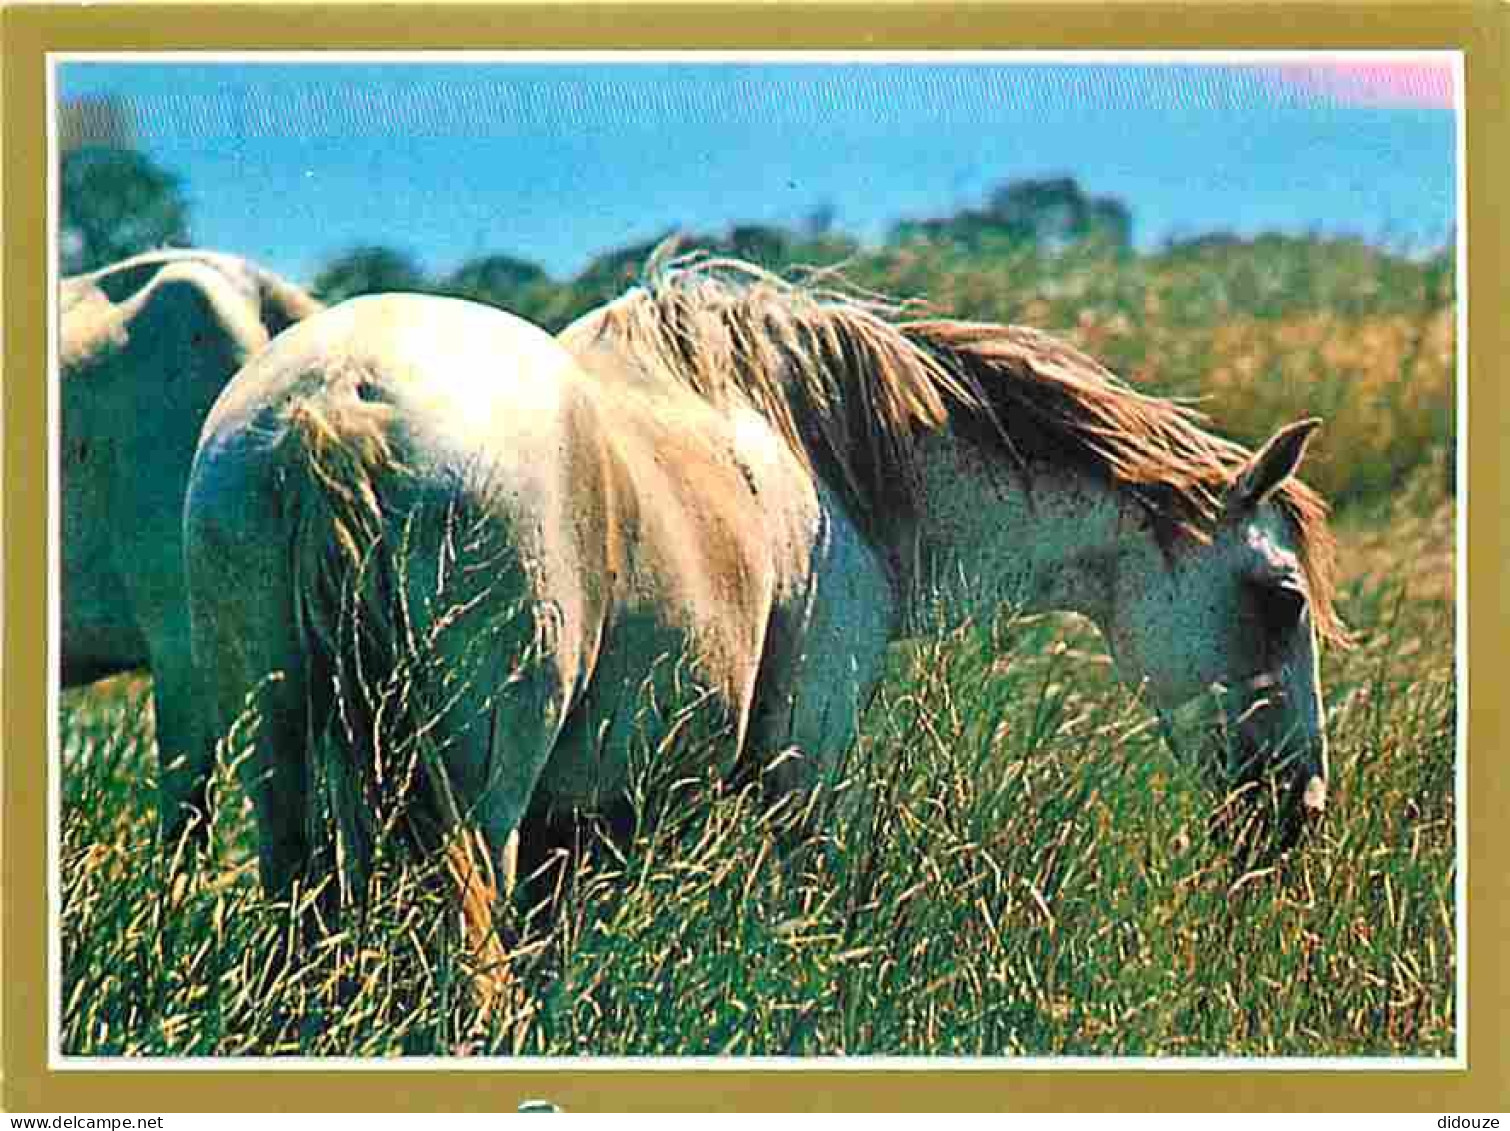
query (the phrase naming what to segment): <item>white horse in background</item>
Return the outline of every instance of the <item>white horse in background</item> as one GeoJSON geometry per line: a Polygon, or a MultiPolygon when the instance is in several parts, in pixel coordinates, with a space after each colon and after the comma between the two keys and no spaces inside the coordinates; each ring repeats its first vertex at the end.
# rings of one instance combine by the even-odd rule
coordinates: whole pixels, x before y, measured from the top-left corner
{"type": "Polygon", "coordinates": [[[512,883],[519,826],[531,808],[602,804],[627,790],[636,749],[660,749],[693,712],[724,765],[785,755],[769,776],[789,790],[832,779],[880,676],[888,642],[1001,608],[1080,611],[1102,630],[1120,671],[1165,709],[1223,683],[1231,733],[1256,767],[1280,773],[1295,816],[1323,810],[1328,776],[1317,641],[1340,637],[1324,504],[1294,477],[1315,420],[1284,427],[1255,455],[1207,433],[1190,409],[1134,391],[1076,349],[1022,327],[907,319],[891,308],[779,280],[744,263],[678,262],[553,338],[507,313],[455,300],[403,295],[357,298],[299,324],[251,361],[213,409],[194,464],[184,519],[195,645],[214,681],[223,724],[258,710],[244,777],[256,803],[263,881],[281,891],[310,866],[313,781],[332,783],[345,864],[359,877],[379,835],[372,799],[398,780],[413,785],[408,827],[426,845],[445,848],[473,945],[498,978],[506,964],[488,909],[512,883]]]}
{"type": "Polygon", "coordinates": [[[150,667],[160,756],[160,818],[163,844],[172,849],[195,811],[202,811],[215,740],[213,714],[194,676],[182,560],[182,507],[192,458],[206,413],[232,375],[276,333],[322,307],[298,288],[243,259],[195,250],[151,252],[62,282],[60,295],[61,677],[64,687],[87,683],[122,671],[150,667]]]}

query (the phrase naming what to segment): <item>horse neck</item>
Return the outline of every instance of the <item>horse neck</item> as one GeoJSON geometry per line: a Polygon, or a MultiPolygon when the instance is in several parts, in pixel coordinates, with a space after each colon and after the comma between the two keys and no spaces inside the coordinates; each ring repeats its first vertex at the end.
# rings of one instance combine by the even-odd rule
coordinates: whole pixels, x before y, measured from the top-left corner
{"type": "Polygon", "coordinates": [[[1076,470],[1035,465],[1027,477],[1006,459],[943,433],[923,451],[919,507],[910,545],[898,552],[906,582],[904,622],[910,632],[945,630],[968,620],[987,621],[1004,605],[1024,613],[1067,611],[1083,614],[1101,627],[1109,623],[1116,571],[1129,553],[1156,553],[1145,524],[1130,514],[1126,502],[1106,483],[1076,470]]]}

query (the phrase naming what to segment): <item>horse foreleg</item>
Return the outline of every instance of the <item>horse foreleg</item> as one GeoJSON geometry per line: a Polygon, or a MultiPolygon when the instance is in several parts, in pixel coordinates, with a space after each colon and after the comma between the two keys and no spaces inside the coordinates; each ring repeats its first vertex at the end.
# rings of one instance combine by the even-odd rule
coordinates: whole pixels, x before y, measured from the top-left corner
{"type": "MultiPolygon", "coordinates": [[[[862,716],[880,679],[897,614],[897,598],[890,569],[830,502],[831,523],[824,526],[825,536],[815,555],[815,568],[806,600],[775,610],[764,645],[750,737],[751,752],[766,759],[764,781],[779,794],[841,785],[846,773],[846,759],[862,716]]],[[[857,791],[848,789],[838,799],[841,817],[853,806],[857,791]]]]}
{"type": "Polygon", "coordinates": [[[784,655],[771,656],[770,677],[757,702],[749,743],[755,757],[765,759],[761,769],[766,788],[779,797],[823,787],[836,791],[834,801],[841,819],[851,816],[859,797],[856,790],[845,787],[847,755],[856,738],[860,720],[878,684],[884,662],[887,635],[877,624],[868,633],[857,627],[849,632],[815,617],[818,623],[786,648],[784,655]]]}

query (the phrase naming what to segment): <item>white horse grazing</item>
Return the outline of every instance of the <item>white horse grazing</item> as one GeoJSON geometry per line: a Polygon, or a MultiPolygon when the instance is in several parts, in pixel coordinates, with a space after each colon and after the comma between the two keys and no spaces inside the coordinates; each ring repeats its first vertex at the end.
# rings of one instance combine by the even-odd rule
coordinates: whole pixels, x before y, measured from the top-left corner
{"type": "Polygon", "coordinates": [[[1338,636],[1324,504],[1293,477],[1315,421],[1285,427],[1255,456],[1202,430],[1190,410],[1133,391],[1075,349],[1028,329],[947,321],[899,321],[894,312],[724,261],[677,264],[553,338],[508,314],[458,301],[408,295],[357,298],[293,328],[243,370],[211,413],[192,473],[184,523],[195,636],[227,723],[252,702],[263,718],[246,765],[258,815],[263,880],[276,890],[305,868],[311,775],[333,784],[349,861],[359,870],[375,836],[370,801],[396,780],[414,781],[430,844],[446,844],[474,946],[501,965],[487,904],[511,880],[519,826],[529,807],[603,803],[628,787],[631,761],[695,717],[723,740],[723,762],[788,753],[774,773],[788,789],[822,781],[837,765],[880,674],[888,641],[1000,607],[1078,610],[1100,626],[1122,671],[1165,707],[1224,682],[1233,731],[1267,768],[1284,765],[1296,813],[1322,811],[1327,773],[1317,636],[1338,636]]]}
{"type": "Polygon", "coordinates": [[[321,306],[297,288],[242,259],[198,251],[162,251],[136,257],[61,283],[61,676],[64,687],[85,683],[125,670],[151,667],[161,768],[161,823],[164,845],[174,845],[194,809],[201,809],[213,750],[213,717],[193,677],[182,559],[181,512],[190,466],[204,416],[233,373],[273,335],[321,306]]]}

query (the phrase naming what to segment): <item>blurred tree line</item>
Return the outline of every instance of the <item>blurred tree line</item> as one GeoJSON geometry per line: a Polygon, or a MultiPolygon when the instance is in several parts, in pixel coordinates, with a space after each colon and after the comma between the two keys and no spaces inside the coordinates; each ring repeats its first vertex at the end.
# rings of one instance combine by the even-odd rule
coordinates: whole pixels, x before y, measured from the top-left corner
{"type": "MultiPolygon", "coordinates": [[[[1063,335],[1128,379],[1163,394],[1220,401],[1223,430],[1252,445],[1281,423],[1307,412],[1327,416],[1330,444],[1308,465],[1312,481],[1341,501],[1386,490],[1414,467],[1450,454],[1455,432],[1455,256],[1451,242],[1429,255],[1354,238],[1208,233],[1143,252],[1134,248],[1132,214],[1120,200],[1089,196],[1073,178],[1058,177],[1001,184],[979,204],[941,217],[899,221],[879,242],[862,244],[839,227],[828,204],[792,226],[737,223],[719,232],[679,232],[680,247],[747,259],[779,273],[806,267],[839,268],[846,282],[873,294],[922,301],[926,309],[961,318],[1036,326],[1063,335]]],[[[71,274],[141,251],[192,241],[191,219],[181,180],[131,148],[129,119],[105,105],[76,110],[65,126],[61,175],[62,263],[71,274]]],[[[401,248],[376,242],[334,255],[307,284],[325,302],[383,291],[418,291],[456,296],[502,307],[553,332],[634,284],[667,232],[653,240],[603,252],[572,278],[554,279],[541,266],[498,249],[437,274],[401,248]]]]}
{"type": "MultiPolygon", "coordinates": [[[[468,261],[446,274],[433,274],[406,250],[376,242],[337,253],[306,283],[327,303],[383,291],[416,291],[451,295],[500,306],[553,331],[634,283],[660,240],[677,234],[681,247],[743,258],[779,272],[804,267],[840,267],[848,281],[883,295],[919,298],[953,315],[1069,329],[1089,319],[1146,318],[1154,279],[1161,316],[1188,325],[1204,325],[1239,313],[1267,319],[1318,308],[1348,315],[1413,310],[1452,301],[1453,261],[1450,247],[1433,256],[1395,254],[1362,240],[1270,235],[1244,239],[1222,231],[1170,242],[1154,252],[1134,252],[1132,215],[1123,201],[1090,195],[1070,176],[1007,182],[993,189],[983,203],[940,217],[899,221],[878,245],[864,246],[835,226],[835,210],[828,203],[794,226],[736,223],[721,232],[665,232],[653,240],[603,252],[572,279],[553,279],[541,266],[498,249],[468,261]]],[[[62,261],[67,274],[89,270],[143,250],[193,241],[182,180],[132,148],[130,116],[108,99],[64,106],[61,181],[62,261]]]]}
{"type": "MultiPolygon", "coordinates": [[[[666,232],[655,239],[605,252],[571,280],[553,281],[539,265],[498,252],[468,262],[449,275],[428,278],[416,260],[380,244],[354,248],[331,261],[312,281],[312,289],[326,302],[387,290],[417,290],[446,294],[498,305],[554,331],[635,283],[651,253],[663,239],[675,235],[683,248],[739,257],[779,272],[803,266],[844,266],[857,282],[878,272],[865,266],[886,250],[928,245],[958,253],[983,255],[1021,253],[1056,255],[1075,247],[1120,257],[1130,254],[1132,227],[1129,211],[1118,200],[1088,197],[1071,177],[1015,182],[999,187],[981,210],[967,209],[949,217],[898,223],[878,254],[834,228],[835,210],[822,204],[802,223],[789,227],[738,222],[722,232],[666,232]]],[[[884,267],[863,285],[885,284],[884,267]]]]}

